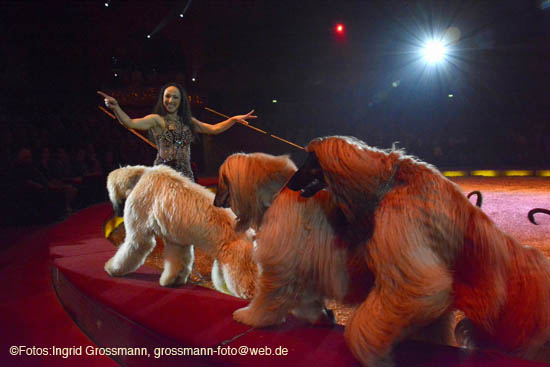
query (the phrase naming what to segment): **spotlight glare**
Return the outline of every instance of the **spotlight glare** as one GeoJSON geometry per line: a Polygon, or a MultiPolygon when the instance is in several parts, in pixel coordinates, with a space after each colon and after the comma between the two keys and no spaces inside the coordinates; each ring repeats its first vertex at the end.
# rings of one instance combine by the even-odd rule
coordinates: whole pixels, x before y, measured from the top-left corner
{"type": "Polygon", "coordinates": [[[180,18],[183,18],[184,14],[183,16],[183,13],[181,13],[179,14],[180,18]]]}
{"type": "Polygon", "coordinates": [[[429,40],[426,44],[422,51],[423,55],[425,59],[428,63],[433,64],[442,61],[444,58],[447,50],[446,49],[442,42],[434,40],[429,40]]]}
{"type": "Polygon", "coordinates": [[[109,7],[109,3],[107,2],[105,3],[104,4],[105,7],[109,7]]]}
{"type": "Polygon", "coordinates": [[[151,37],[151,35],[147,35],[147,38],[150,39],[151,37]]]}

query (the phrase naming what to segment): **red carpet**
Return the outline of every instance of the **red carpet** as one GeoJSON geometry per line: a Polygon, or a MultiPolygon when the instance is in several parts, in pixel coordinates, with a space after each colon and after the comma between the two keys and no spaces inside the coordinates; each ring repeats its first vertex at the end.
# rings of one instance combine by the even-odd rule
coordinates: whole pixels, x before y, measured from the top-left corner
{"type": "MultiPolygon", "coordinates": [[[[61,365],[100,366],[116,365],[112,358],[104,356],[85,355],[99,346],[110,348],[124,348],[127,353],[144,347],[149,355],[141,356],[118,355],[113,357],[119,364],[135,366],[165,365],[206,366],[280,366],[354,366],[358,365],[345,346],[341,326],[326,328],[304,325],[293,319],[280,327],[265,329],[251,329],[232,320],[232,312],[247,302],[204,288],[191,285],[178,288],[163,288],[158,285],[159,272],[145,267],[125,278],[110,278],[103,269],[104,262],[114,253],[114,247],[102,235],[102,225],[113,213],[108,203],[83,210],[63,222],[24,238],[3,251],[0,264],[0,275],[7,282],[1,297],[1,365],[57,366],[61,365]],[[9,356],[9,346],[27,346],[26,353],[53,352],[52,347],[71,348],[65,350],[84,355],[65,358],[61,356],[9,356]],[[161,347],[167,352],[181,353],[186,348],[203,348],[187,352],[213,353],[202,356],[158,356],[161,347]],[[246,348],[246,355],[237,354],[246,348]],[[59,302],[56,291],[65,308],[59,302]]],[[[399,345],[396,351],[396,366],[535,366],[539,364],[514,359],[490,352],[469,353],[463,349],[410,342],[399,345]]],[[[114,353],[122,350],[108,349],[114,353]]]]}

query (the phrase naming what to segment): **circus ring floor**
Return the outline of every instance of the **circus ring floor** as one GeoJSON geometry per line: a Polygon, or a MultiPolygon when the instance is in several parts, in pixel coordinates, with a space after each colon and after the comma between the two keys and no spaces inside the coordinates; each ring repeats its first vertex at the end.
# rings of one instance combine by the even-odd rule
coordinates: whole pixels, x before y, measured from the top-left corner
{"type": "MultiPolygon", "coordinates": [[[[0,306],[0,362],[2,366],[62,366],[66,365],[97,366],[123,365],[132,366],[169,365],[202,366],[273,366],[277,365],[354,366],[358,365],[345,346],[342,326],[312,327],[291,319],[279,327],[263,329],[253,329],[232,321],[231,313],[248,302],[215,291],[198,283],[176,288],[163,288],[158,285],[159,270],[152,261],[133,274],[122,278],[110,278],[103,270],[104,262],[115,253],[115,245],[104,236],[104,225],[112,219],[112,210],[107,202],[82,210],[64,221],[28,234],[2,248],[0,260],[0,275],[4,282],[0,306]],[[164,352],[198,354],[186,356],[159,356],[162,347],[164,352]],[[9,355],[17,347],[16,355],[9,355]],[[105,356],[105,352],[119,355],[105,356]]],[[[525,244],[538,248],[550,258],[550,216],[537,216],[538,227],[526,221],[526,213],[533,207],[550,208],[550,178],[454,178],[465,192],[480,190],[484,195],[483,209],[501,228],[525,244]]],[[[507,357],[495,351],[470,351],[454,347],[407,341],[396,347],[396,366],[534,366],[540,364],[507,357]]],[[[348,310],[342,309],[337,316],[340,322],[346,320],[348,310]]]]}

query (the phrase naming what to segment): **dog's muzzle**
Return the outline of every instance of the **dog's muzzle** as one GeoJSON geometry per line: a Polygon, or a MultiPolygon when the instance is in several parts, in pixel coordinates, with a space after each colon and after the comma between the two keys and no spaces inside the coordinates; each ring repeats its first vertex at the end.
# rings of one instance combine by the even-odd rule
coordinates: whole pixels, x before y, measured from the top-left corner
{"type": "Polygon", "coordinates": [[[215,197],[214,200],[214,206],[224,208],[229,208],[230,206],[230,197],[228,192],[224,193],[217,192],[215,197]]]}
{"type": "Polygon", "coordinates": [[[124,208],[126,200],[123,200],[123,201],[115,203],[112,204],[115,216],[119,217],[123,217],[124,215],[124,208]]]}

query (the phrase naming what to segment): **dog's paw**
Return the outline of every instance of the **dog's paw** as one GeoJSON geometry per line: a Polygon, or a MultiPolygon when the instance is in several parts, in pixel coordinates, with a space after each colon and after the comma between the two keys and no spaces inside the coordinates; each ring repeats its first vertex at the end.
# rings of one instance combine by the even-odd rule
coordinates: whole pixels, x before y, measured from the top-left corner
{"type": "Polygon", "coordinates": [[[186,284],[189,278],[190,273],[188,272],[183,271],[178,274],[173,274],[166,271],[163,271],[159,280],[159,284],[164,287],[173,287],[177,286],[184,285],[186,284]]]}
{"type": "Polygon", "coordinates": [[[252,326],[256,326],[252,321],[252,312],[251,312],[249,307],[244,307],[233,312],[233,319],[238,322],[248,325],[252,326]]]}
{"type": "Polygon", "coordinates": [[[324,309],[319,318],[314,322],[313,323],[314,326],[322,326],[320,327],[327,326],[333,326],[336,322],[334,313],[331,309],[324,308],[324,309]]]}
{"type": "Polygon", "coordinates": [[[233,314],[233,317],[235,321],[248,325],[255,327],[265,327],[279,324],[285,321],[284,318],[281,320],[274,317],[272,313],[266,314],[262,314],[257,312],[249,306],[236,310],[233,314]]]}
{"type": "Polygon", "coordinates": [[[470,319],[465,318],[458,322],[455,328],[454,332],[456,343],[460,346],[464,348],[471,349],[475,349],[478,347],[478,343],[476,339],[476,329],[473,323],[470,319]]]}
{"type": "Polygon", "coordinates": [[[175,284],[176,278],[177,277],[169,276],[165,276],[164,272],[159,279],[159,284],[164,287],[169,287],[175,284]]]}
{"type": "Polygon", "coordinates": [[[120,270],[121,269],[117,269],[114,264],[114,258],[110,258],[105,264],[104,269],[110,276],[116,277],[124,275],[120,270]]]}

